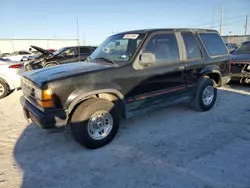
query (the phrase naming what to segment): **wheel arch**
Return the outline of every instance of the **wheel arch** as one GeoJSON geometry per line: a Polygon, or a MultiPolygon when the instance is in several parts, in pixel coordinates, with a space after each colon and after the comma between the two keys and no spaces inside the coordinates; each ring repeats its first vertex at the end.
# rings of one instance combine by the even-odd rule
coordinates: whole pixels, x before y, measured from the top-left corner
{"type": "Polygon", "coordinates": [[[217,65],[214,65],[206,67],[201,71],[201,78],[208,77],[216,82],[216,83],[219,88],[222,84],[222,76],[220,70],[219,72],[219,67],[217,65]]]}
{"type": "Polygon", "coordinates": [[[0,76],[0,80],[1,80],[7,84],[10,90],[16,89],[15,88],[14,83],[13,83],[9,81],[8,80],[5,76],[1,75],[0,76]]]}
{"type": "Polygon", "coordinates": [[[68,114],[67,122],[69,122],[71,118],[72,115],[78,106],[85,101],[91,98],[99,98],[104,99],[117,104],[121,110],[121,116],[124,118],[126,114],[125,113],[125,103],[123,94],[119,91],[115,89],[101,89],[93,91],[92,91],[85,93],[83,93],[78,96],[73,100],[70,103],[67,108],[68,114]]]}
{"type": "Polygon", "coordinates": [[[45,63],[44,66],[45,67],[49,64],[54,64],[58,65],[60,64],[56,61],[49,61],[45,63]]]}

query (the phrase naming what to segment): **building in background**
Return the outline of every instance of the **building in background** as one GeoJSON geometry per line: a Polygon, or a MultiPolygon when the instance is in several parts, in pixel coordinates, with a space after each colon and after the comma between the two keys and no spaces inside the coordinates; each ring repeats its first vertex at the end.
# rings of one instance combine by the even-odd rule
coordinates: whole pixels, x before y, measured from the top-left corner
{"type": "Polygon", "coordinates": [[[241,43],[246,41],[250,41],[250,35],[228,35],[226,36],[222,36],[222,37],[226,43],[236,44],[237,45],[241,44],[241,43]]]}
{"type": "MultiPolygon", "coordinates": [[[[37,46],[46,49],[58,49],[62,47],[69,46],[77,46],[78,44],[78,40],[76,39],[0,39],[0,54],[5,53],[13,53],[11,52],[22,50],[29,51],[31,45],[37,46]]],[[[79,45],[84,45],[80,43],[79,45]]]]}

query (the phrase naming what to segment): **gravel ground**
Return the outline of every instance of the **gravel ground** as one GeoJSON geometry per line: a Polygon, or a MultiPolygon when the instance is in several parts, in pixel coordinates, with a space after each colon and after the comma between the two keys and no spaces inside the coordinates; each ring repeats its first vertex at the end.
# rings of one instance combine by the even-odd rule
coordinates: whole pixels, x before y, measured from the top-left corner
{"type": "Polygon", "coordinates": [[[62,133],[42,130],[24,120],[19,102],[20,91],[16,91],[6,98],[0,100],[0,188],[7,188],[21,187],[26,188],[54,188],[75,187],[94,188],[98,187],[105,188],[194,188],[243,188],[250,187],[250,125],[249,121],[250,101],[250,88],[232,85],[222,88],[218,94],[218,99],[214,108],[208,112],[200,113],[192,110],[185,106],[170,107],[150,114],[131,119],[123,123],[120,132],[114,141],[107,146],[96,150],[86,150],[77,144],[70,135],[66,137],[62,133]]]}

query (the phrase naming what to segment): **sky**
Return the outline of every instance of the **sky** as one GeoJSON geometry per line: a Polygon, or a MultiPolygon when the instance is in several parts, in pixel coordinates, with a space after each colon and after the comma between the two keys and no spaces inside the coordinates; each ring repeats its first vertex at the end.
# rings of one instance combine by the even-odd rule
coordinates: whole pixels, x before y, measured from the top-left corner
{"type": "Polygon", "coordinates": [[[39,1],[31,0],[0,0],[0,15],[1,19],[0,38],[78,38],[78,31],[81,42],[91,45],[99,45],[105,38],[114,33],[119,32],[138,29],[153,28],[176,28],[181,27],[212,28],[219,31],[222,6],[223,8],[223,20],[222,35],[228,35],[229,31],[233,35],[239,35],[244,34],[245,16],[249,14],[248,25],[248,34],[250,34],[250,0],[157,0],[71,0],[43,0],[39,1]],[[78,21],[78,30],[77,29],[77,19],[78,21]]]}

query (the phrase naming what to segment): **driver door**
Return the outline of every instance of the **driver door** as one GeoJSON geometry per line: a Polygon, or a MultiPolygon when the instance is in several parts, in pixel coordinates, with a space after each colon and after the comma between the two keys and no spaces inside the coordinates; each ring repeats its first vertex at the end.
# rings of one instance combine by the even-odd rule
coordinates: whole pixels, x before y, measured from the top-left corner
{"type": "Polygon", "coordinates": [[[129,103],[129,109],[133,110],[137,108],[141,108],[147,106],[158,103],[160,104],[167,101],[171,103],[176,101],[185,95],[186,87],[186,81],[184,75],[185,67],[186,63],[181,56],[181,48],[179,48],[179,43],[176,34],[172,32],[162,33],[163,32],[152,35],[142,49],[142,53],[149,53],[156,58],[154,62],[150,63],[146,66],[142,65],[142,55],[141,53],[136,61],[135,60],[134,67],[135,69],[133,75],[134,75],[132,79],[137,82],[136,86],[129,92],[127,96],[129,103]]]}

